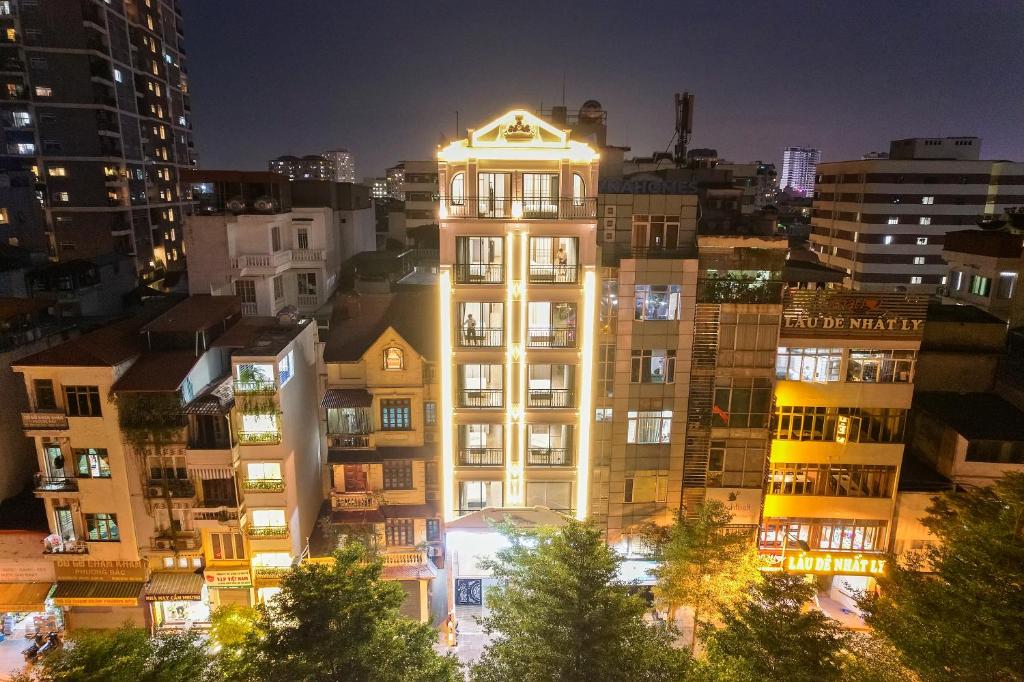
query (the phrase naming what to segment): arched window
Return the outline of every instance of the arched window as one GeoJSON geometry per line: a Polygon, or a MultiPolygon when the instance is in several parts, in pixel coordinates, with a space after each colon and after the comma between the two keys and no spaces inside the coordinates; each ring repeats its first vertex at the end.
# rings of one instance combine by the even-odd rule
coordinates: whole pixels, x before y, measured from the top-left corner
{"type": "Polygon", "coordinates": [[[465,175],[462,171],[454,175],[451,181],[450,204],[453,205],[463,205],[465,200],[465,175]]]}
{"type": "Polygon", "coordinates": [[[583,205],[586,194],[586,187],[583,177],[578,173],[573,173],[573,201],[574,205],[579,206],[583,205]]]}

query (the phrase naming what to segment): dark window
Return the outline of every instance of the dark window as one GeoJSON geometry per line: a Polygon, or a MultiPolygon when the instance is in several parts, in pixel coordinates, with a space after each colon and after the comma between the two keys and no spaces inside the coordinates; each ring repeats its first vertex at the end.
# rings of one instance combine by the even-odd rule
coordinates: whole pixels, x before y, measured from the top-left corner
{"type": "Polygon", "coordinates": [[[428,542],[439,541],[440,539],[440,519],[426,519],[426,538],[428,542]]]}
{"type": "Polygon", "coordinates": [[[385,399],[381,401],[381,430],[385,431],[402,430],[411,430],[411,400],[407,399],[385,399]]]}
{"type": "Polygon", "coordinates": [[[34,388],[36,399],[36,409],[41,410],[56,409],[56,402],[52,379],[36,379],[34,382],[34,388]]]}
{"type": "Polygon", "coordinates": [[[67,408],[67,414],[71,416],[82,416],[95,417],[102,416],[98,387],[92,386],[64,386],[67,408]]]}
{"type": "Polygon", "coordinates": [[[426,401],[424,404],[424,416],[425,424],[431,426],[436,425],[437,421],[436,402],[432,401],[426,401]]]}
{"type": "Polygon", "coordinates": [[[409,490],[413,488],[413,470],[411,461],[395,461],[383,463],[383,482],[385,490],[409,490]]]}
{"type": "Polygon", "coordinates": [[[116,514],[96,513],[98,514],[85,514],[85,518],[88,538],[89,541],[103,541],[120,542],[119,530],[116,521],[116,514]]]}
{"type": "Polygon", "coordinates": [[[210,536],[214,559],[221,560],[226,560],[245,559],[244,543],[241,534],[233,533],[211,533],[210,536]]]}
{"type": "Polygon", "coordinates": [[[389,546],[410,546],[414,544],[414,519],[387,519],[385,523],[386,543],[389,546]]]}

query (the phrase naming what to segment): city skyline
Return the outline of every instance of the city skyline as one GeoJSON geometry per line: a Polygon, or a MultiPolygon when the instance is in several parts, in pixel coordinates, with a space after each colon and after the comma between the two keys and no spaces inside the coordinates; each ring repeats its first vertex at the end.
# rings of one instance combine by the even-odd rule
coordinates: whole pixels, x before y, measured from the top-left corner
{"type": "Polygon", "coordinates": [[[984,15],[948,1],[931,6],[927,15],[912,7],[878,3],[822,9],[806,4],[744,9],[699,4],[685,8],[650,5],[643,16],[622,3],[590,7],[586,15],[565,4],[548,7],[548,18],[512,43],[502,25],[486,23],[488,8],[447,2],[439,8],[407,7],[395,12],[371,3],[281,5],[262,2],[208,3],[184,0],[190,56],[197,66],[190,74],[201,167],[262,169],[267,159],[295,151],[347,146],[360,161],[360,176],[377,174],[402,159],[429,158],[441,136],[455,134],[455,110],[459,110],[462,127],[520,105],[532,109],[561,102],[564,74],[566,103],[572,109],[595,98],[609,111],[609,143],[630,146],[637,156],[664,150],[672,135],[672,93],[686,89],[697,94],[692,147],[716,147],[722,157],[740,161],[760,159],[780,164],[786,146],[809,146],[823,149],[823,162],[861,158],[864,153],[886,149],[890,139],[918,136],[976,135],[983,139],[983,158],[1024,159],[1024,144],[1017,125],[1021,115],[1002,74],[1024,71],[1024,58],[1012,45],[1024,26],[1024,19],[1011,3],[991,3],[984,15]],[[440,53],[441,72],[424,55],[440,53]]]}

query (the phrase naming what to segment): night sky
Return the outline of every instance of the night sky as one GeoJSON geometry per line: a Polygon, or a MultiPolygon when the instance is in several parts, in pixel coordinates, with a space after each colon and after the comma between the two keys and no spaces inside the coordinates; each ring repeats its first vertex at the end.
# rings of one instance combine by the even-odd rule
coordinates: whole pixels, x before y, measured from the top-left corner
{"type": "Polygon", "coordinates": [[[538,2],[334,0],[182,0],[196,140],[202,168],[266,169],[266,160],[281,154],[309,154],[344,146],[355,152],[357,177],[382,175],[384,168],[402,159],[429,158],[442,133],[453,136],[457,109],[463,130],[517,105],[531,108],[561,103],[563,72],[570,109],[593,97],[608,109],[609,143],[630,146],[637,155],[666,149],[673,132],[672,94],[687,89],[697,94],[692,147],[713,147],[731,161],[780,160],[785,145],[821,147],[825,161],[858,158],[867,151],[887,150],[889,139],[914,136],[979,135],[983,157],[1024,160],[1024,4],[1017,0],[916,0],[773,2],[711,0],[538,2]]]}

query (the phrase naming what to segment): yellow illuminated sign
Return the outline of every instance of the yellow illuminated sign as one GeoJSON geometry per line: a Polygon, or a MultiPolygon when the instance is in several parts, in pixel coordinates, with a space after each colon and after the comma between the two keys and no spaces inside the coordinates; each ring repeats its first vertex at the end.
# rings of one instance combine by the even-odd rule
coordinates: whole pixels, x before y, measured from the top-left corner
{"type": "Polygon", "coordinates": [[[835,441],[840,444],[844,444],[847,442],[850,420],[849,416],[839,415],[837,421],[836,432],[835,437],[835,441]]]}
{"type": "Polygon", "coordinates": [[[859,554],[851,555],[801,552],[797,554],[787,555],[782,569],[787,572],[799,573],[857,575],[876,576],[884,575],[887,560],[881,557],[873,556],[866,557],[859,554]]]}

